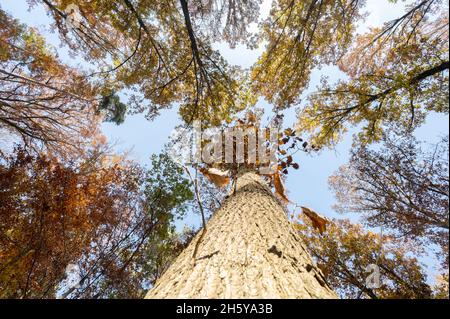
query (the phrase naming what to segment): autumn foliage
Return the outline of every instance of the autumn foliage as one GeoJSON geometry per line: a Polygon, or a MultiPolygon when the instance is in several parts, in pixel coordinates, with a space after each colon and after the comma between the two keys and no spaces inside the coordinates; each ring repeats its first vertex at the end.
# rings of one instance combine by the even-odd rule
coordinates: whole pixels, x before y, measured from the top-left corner
{"type": "Polygon", "coordinates": [[[131,213],[131,207],[124,207],[127,203],[126,199],[130,193],[135,192],[137,185],[130,174],[114,166],[86,174],[78,172],[72,167],[64,166],[56,160],[44,156],[36,157],[27,155],[23,150],[19,150],[14,158],[8,158],[6,164],[1,166],[1,229],[1,296],[6,297],[50,297],[56,293],[54,283],[64,278],[66,265],[76,262],[97,237],[101,237],[103,232],[116,226],[131,213]]]}
{"type": "Polygon", "coordinates": [[[56,0],[27,0],[30,8],[39,7],[47,13],[48,25],[76,63],[68,63],[46,31],[26,25],[0,7],[0,298],[142,298],[193,238],[199,229],[179,227],[182,218],[200,213],[203,227],[227,197],[232,196],[241,173],[255,170],[267,182],[331,286],[344,298],[448,298],[449,198],[448,181],[448,132],[432,147],[419,141],[415,134],[431,115],[448,117],[449,35],[448,0],[406,0],[402,16],[364,31],[366,0],[273,0],[266,18],[259,15],[263,0],[102,0],[80,1],[56,0]],[[268,163],[259,155],[250,163],[250,137],[243,138],[243,161],[237,161],[237,139],[232,139],[233,161],[180,166],[163,150],[146,164],[137,161],[111,144],[102,132],[102,122],[125,123],[128,116],[145,116],[151,125],[157,125],[160,113],[175,107],[183,128],[191,128],[194,121],[223,132],[235,128],[269,135],[268,125],[278,130],[269,147],[274,150],[276,161],[268,174],[261,171],[268,163]],[[336,196],[335,211],[359,218],[357,222],[327,218],[328,214],[303,205],[286,190],[287,178],[297,178],[294,172],[302,169],[301,156],[317,156],[317,169],[321,169],[321,151],[333,150],[350,132],[354,133],[350,161],[331,176],[329,185],[336,196]],[[216,45],[262,50],[249,69],[230,64],[216,45]],[[366,287],[366,266],[377,264],[385,281],[380,288],[366,287]],[[440,277],[432,285],[422,264],[422,257],[434,256],[440,277]],[[340,73],[339,79],[324,76],[317,88],[310,87],[316,71],[326,67],[340,73]],[[78,9],[77,25],[70,24],[67,9],[75,3],[78,9]],[[257,108],[260,102],[268,102],[273,109],[257,108]],[[69,268],[76,269],[76,276],[68,273],[69,268]]]}

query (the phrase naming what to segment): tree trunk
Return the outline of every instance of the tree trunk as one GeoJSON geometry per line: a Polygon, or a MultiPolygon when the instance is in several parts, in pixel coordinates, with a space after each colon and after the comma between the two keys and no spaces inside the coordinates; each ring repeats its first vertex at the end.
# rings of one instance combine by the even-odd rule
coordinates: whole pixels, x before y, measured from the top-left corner
{"type": "Polygon", "coordinates": [[[206,227],[206,232],[200,231],[190,244],[179,256],[148,293],[146,298],[337,298],[336,294],[328,287],[320,270],[313,264],[310,254],[305,250],[305,246],[290,223],[282,206],[259,176],[254,173],[246,173],[237,179],[236,191],[211,218],[206,227]]]}

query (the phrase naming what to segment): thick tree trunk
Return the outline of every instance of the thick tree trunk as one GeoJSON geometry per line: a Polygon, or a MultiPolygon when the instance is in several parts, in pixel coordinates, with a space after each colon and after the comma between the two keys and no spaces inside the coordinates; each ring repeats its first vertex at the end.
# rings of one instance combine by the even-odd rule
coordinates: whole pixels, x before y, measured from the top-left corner
{"type": "Polygon", "coordinates": [[[313,264],[311,257],[290,223],[282,206],[259,176],[253,173],[247,173],[237,179],[236,192],[226,200],[221,208],[215,213],[206,226],[206,232],[202,235],[201,231],[162,276],[148,293],[146,298],[337,298],[336,294],[328,287],[319,269],[313,264]]]}

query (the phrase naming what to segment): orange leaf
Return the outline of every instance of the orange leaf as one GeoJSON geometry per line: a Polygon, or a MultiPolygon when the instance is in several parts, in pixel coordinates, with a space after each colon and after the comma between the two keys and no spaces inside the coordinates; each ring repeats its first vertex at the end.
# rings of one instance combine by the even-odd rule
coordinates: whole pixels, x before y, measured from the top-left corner
{"type": "Polygon", "coordinates": [[[281,197],[284,202],[289,203],[289,199],[286,197],[284,187],[279,174],[278,172],[277,172],[273,174],[273,180],[275,189],[277,194],[281,197]]]}
{"type": "Polygon", "coordinates": [[[206,176],[208,180],[212,182],[215,185],[220,188],[224,188],[229,184],[230,180],[228,176],[228,172],[221,171],[217,169],[213,168],[206,169],[204,168],[200,168],[200,172],[206,176]]]}
{"type": "Polygon", "coordinates": [[[326,226],[328,222],[328,220],[324,217],[318,214],[312,210],[306,207],[301,207],[304,214],[311,220],[314,227],[315,228],[319,230],[320,234],[321,234],[326,231],[326,226]]]}

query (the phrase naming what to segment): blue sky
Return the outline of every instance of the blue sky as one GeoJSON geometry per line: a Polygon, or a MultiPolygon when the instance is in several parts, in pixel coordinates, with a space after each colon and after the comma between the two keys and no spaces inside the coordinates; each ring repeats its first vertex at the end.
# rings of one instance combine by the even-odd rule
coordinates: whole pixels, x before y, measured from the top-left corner
{"type": "MultiPolygon", "coordinates": [[[[291,200],[305,206],[310,207],[328,217],[347,218],[351,217],[355,220],[354,216],[340,215],[333,211],[334,196],[328,187],[327,178],[342,165],[348,161],[351,144],[351,131],[342,142],[333,150],[324,151],[315,156],[299,155],[296,160],[301,165],[300,170],[290,172],[286,185],[288,196],[291,200]]],[[[107,123],[103,124],[103,133],[112,141],[117,143],[118,150],[127,150],[132,149],[131,157],[144,164],[148,164],[150,155],[161,151],[172,130],[179,122],[176,106],[171,109],[163,112],[157,119],[152,122],[147,121],[142,115],[128,116],[124,124],[119,126],[107,123]]],[[[1,7],[23,22],[40,30],[51,44],[55,46],[62,60],[73,65],[80,62],[69,57],[66,49],[59,47],[58,35],[49,32],[49,20],[42,7],[36,7],[29,12],[26,0],[0,0],[1,7]]],[[[394,19],[403,13],[405,4],[412,1],[400,2],[394,5],[386,0],[368,0],[366,8],[369,14],[366,20],[359,28],[359,32],[363,32],[369,27],[379,26],[384,22],[394,19]]],[[[426,124],[417,130],[415,134],[421,140],[429,142],[435,142],[442,136],[447,135],[449,130],[448,116],[432,114],[427,119],[426,124]]],[[[263,48],[252,51],[241,45],[232,50],[228,45],[218,42],[215,46],[229,62],[246,68],[251,66],[257,59],[263,48]]],[[[321,75],[326,74],[331,80],[337,80],[343,76],[336,67],[328,66],[320,70],[315,70],[312,75],[310,86],[305,95],[313,91],[319,83],[321,75]]],[[[285,124],[292,125],[296,122],[295,110],[289,110],[286,115],[285,124]]],[[[197,215],[191,215],[183,222],[188,225],[199,225],[201,218],[197,215]]],[[[429,275],[434,273],[432,259],[426,258],[422,260],[429,265],[429,275]]],[[[268,13],[270,0],[263,3],[262,10],[263,16],[268,13]]],[[[257,106],[267,109],[271,109],[271,105],[261,100],[257,106]]]]}

